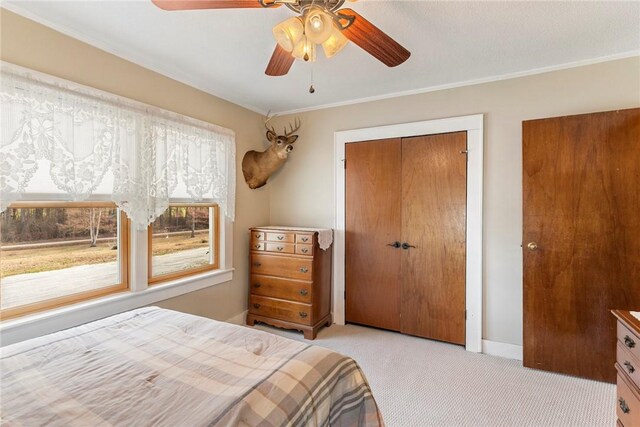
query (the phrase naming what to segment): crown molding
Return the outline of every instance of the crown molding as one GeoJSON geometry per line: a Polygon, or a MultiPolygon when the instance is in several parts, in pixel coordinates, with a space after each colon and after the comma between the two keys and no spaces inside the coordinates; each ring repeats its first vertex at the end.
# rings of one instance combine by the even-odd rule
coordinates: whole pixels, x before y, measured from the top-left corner
{"type": "MultiPolygon", "coordinates": [[[[107,43],[84,33],[50,21],[19,6],[15,3],[2,2],[0,10],[6,9],[75,39],[114,55],[124,60],[135,64],[233,104],[262,115],[267,115],[267,111],[253,105],[238,102],[221,96],[205,88],[205,85],[191,77],[186,73],[173,70],[168,70],[161,64],[147,56],[129,49],[115,49],[107,43]]],[[[640,50],[633,50],[616,54],[550,66],[463,81],[444,84],[368,97],[359,98],[314,106],[275,112],[270,113],[281,116],[295,114],[364,103],[413,95],[505,80],[529,76],[622,59],[633,57],[640,57],[640,50]]]]}
{"type": "Polygon", "coordinates": [[[168,69],[148,56],[127,48],[121,49],[116,49],[104,41],[63,25],[55,23],[21,7],[14,3],[1,2],[0,13],[2,9],[6,9],[19,15],[79,41],[104,51],[133,64],[137,65],[191,87],[253,112],[265,115],[267,112],[255,106],[238,102],[221,96],[205,88],[204,84],[192,78],[186,73],[168,69]]]}
{"type": "Polygon", "coordinates": [[[633,50],[622,53],[550,66],[538,68],[522,71],[457,82],[398,92],[331,103],[311,107],[282,111],[275,113],[280,116],[302,113],[320,110],[364,103],[401,97],[457,88],[482,84],[530,76],[579,67],[634,57],[640,57],[640,50],[633,50]]]}

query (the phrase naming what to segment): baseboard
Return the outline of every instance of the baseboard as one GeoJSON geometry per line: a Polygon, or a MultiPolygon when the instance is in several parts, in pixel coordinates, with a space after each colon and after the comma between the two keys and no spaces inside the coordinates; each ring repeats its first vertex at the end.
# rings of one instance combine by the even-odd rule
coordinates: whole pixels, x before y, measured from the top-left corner
{"type": "Polygon", "coordinates": [[[486,340],[482,340],[482,352],[486,354],[505,358],[518,360],[523,361],[523,347],[518,345],[486,340]]]}
{"type": "Polygon", "coordinates": [[[228,323],[239,325],[245,325],[247,313],[248,313],[248,310],[245,310],[237,315],[230,318],[225,321],[228,323]]]}

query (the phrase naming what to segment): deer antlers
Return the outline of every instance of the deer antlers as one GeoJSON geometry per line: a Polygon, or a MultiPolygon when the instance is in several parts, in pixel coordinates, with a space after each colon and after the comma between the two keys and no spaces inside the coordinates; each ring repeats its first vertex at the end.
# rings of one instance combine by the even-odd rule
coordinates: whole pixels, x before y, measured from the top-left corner
{"type": "Polygon", "coordinates": [[[264,117],[264,124],[266,129],[271,132],[275,134],[276,134],[276,132],[273,126],[269,127],[268,125],[269,121],[275,117],[277,117],[277,115],[270,116],[270,111],[269,113],[268,111],[267,116],[264,117]]]}
{"type": "MultiPolygon", "coordinates": [[[[289,128],[288,132],[286,125],[284,131],[285,133],[284,137],[289,137],[299,130],[301,126],[301,121],[296,117],[293,123],[289,123],[289,128]]],[[[266,129],[271,132],[277,134],[274,127],[267,124],[274,118],[278,116],[276,115],[271,116],[269,111],[264,118],[264,124],[266,129]]]]}
{"type": "Polygon", "coordinates": [[[300,120],[296,117],[294,123],[294,124],[289,123],[290,129],[290,131],[287,131],[285,126],[285,136],[288,137],[292,135],[300,129],[301,125],[301,124],[300,120]],[[294,127],[295,125],[295,129],[294,127]]]}

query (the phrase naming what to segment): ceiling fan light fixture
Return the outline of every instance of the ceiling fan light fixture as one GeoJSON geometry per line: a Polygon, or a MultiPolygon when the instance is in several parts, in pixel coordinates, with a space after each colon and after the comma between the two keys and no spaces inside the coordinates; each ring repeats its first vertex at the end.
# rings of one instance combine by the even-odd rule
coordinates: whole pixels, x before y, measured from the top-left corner
{"type": "Polygon", "coordinates": [[[317,7],[312,7],[305,15],[305,34],[313,43],[320,44],[324,43],[331,36],[333,27],[334,27],[332,17],[324,10],[317,7]]]}
{"type": "Polygon", "coordinates": [[[338,53],[347,45],[349,41],[335,25],[333,26],[332,32],[330,36],[322,45],[325,55],[328,59],[332,57],[338,53]]]}
{"type": "Polygon", "coordinates": [[[303,36],[294,47],[292,54],[295,58],[304,60],[306,62],[316,62],[316,44],[310,40],[305,36],[303,36]]]}
{"type": "Polygon", "coordinates": [[[288,52],[292,52],[297,44],[302,38],[305,31],[303,23],[300,17],[292,17],[280,23],[273,28],[273,34],[275,39],[280,46],[281,47],[288,52]]]}

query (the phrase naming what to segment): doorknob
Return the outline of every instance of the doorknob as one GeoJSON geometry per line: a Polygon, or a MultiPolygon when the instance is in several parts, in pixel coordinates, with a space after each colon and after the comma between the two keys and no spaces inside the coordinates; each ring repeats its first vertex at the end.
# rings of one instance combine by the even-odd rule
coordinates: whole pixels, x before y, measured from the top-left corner
{"type": "Polygon", "coordinates": [[[405,243],[402,244],[402,249],[407,250],[410,248],[416,248],[416,247],[405,242],[405,243]]]}
{"type": "Polygon", "coordinates": [[[397,241],[391,244],[387,244],[387,246],[393,247],[396,248],[400,248],[401,246],[400,242],[397,241]]]}
{"type": "Polygon", "coordinates": [[[527,246],[529,250],[534,251],[536,251],[538,248],[538,246],[536,242],[530,242],[527,246]]]}

